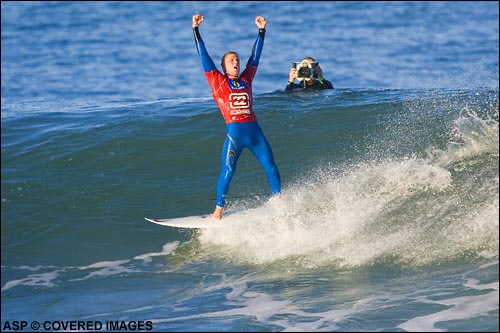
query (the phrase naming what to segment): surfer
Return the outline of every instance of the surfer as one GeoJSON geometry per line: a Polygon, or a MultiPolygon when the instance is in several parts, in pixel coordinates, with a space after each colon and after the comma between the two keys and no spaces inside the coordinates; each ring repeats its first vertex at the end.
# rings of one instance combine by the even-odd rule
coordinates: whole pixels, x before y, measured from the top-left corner
{"type": "Polygon", "coordinates": [[[285,86],[285,91],[300,90],[315,90],[334,89],[333,84],[329,81],[323,77],[322,70],[318,63],[314,58],[310,57],[306,57],[299,63],[292,63],[294,64],[290,70],[289,75],[288,83],[286,87],[285,86]],[[299,83],[295,83],[295,80],[303,81],[299,83]]]}
{"type": "Polygon", "coordinates": [[[207,79],[212,91],[212,95],[221,112],[226,124],[226,136],[222,151],[221,171],[218,180],[216,189],[217,193],[216,206],[212,217],[221,219],[230,182],[235,172],[238,159],[243,149],[248,148],[255,156],[267,174],[267,179],[272,191],[276,196],[281,190],[281,182],[279,172],[274,160],[272,150],[258,122],[253,109],[252,82],[256,72],[263,46],[266,29],[266,19],[261,16],[256,16],[255,23],[259,30],[251,55],[244,69],[240,76],[240,60],[238,54],[234,51],[229,51],[222,57],[221,64],[224,75],[218,70],[208,53],[199,31],[199,25],[205,20],[202,14],[194,14],[192,20],[192,25],[196,47],[207,79]]]}

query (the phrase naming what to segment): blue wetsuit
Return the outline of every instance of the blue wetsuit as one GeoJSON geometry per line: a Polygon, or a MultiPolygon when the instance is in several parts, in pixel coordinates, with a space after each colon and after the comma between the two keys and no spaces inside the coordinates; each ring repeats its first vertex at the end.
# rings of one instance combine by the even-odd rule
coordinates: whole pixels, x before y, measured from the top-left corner
{"type": "Polygon", "coordinates": [[[272,150],[257,121],[253,108],[252,88],[251,84],[256,72],[263,46],[265,33],[265,29],[260,29],[245,69],[237,79],[232,79],[218,71],[206,49],[198,28],[193,29],[196,46],[201,59],[205,74],[212,91],[212,95],[218,106],[226,123],[226,137],[222,151],[221,172],[217,184],[217,197],[216,204],[220,207],[224,207],[226,195],[229,189],[229,184],[236,170],[237,161],[244,148],[248,148],[255,156],[266,172],[269,185],[274,194],[279,194],[281,189],[280,175],[274,160],[272,150]]]}

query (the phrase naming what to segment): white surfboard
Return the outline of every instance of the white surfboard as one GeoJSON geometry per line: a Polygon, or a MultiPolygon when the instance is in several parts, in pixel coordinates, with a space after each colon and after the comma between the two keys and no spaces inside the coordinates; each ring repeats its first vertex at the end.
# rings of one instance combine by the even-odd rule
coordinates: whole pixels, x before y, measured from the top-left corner
{"type": "Polygon", "coordinates": [[[202,215],[163,219],[145,218],[148,221],[160,225],[181,228],[215,228],[222,227],[243,222],[248,222],[248,219],[251,215],[249,210],[228,210],[223,213],[223,219],[213,219],[211,214],[207,215],[202,215]]]}
{"type": "Polygon", "coordinates": [[[181,228],[212,228],[221,227],[227,224],[224,219],[218,220],[211,217],[211,215],[201,215],[199,216],[192,216],[176,218],[166,219],[159,219],[145,218],[147,221],[161,225],[166,226],[181,228]]]}

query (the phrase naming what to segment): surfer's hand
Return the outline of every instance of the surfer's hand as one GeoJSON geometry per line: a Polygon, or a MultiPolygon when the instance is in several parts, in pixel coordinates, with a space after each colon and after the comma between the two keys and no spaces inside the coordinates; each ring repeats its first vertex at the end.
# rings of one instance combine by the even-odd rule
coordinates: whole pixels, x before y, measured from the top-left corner
{"type": "Polygon", "coordinates": [[[199,14],[194,14],[192,20],[192,28],[196,28],[197,27],[202,23],[204,19],[203,15],[199,14]]]}
{"type": "Polygon", "coordinates": [[[255,20],[255,22],[258,28],[261,29],[265,29],[267,21],[266,20],[263,16],[257,16],[255,20]]]}
{"type": "Polygon", "coordinates": [[[323,75],[322,70],[318,63],[317,62],[314,68],[314,71],[318,78],[321,79],[323,78],[323,75]]]}
{"type": "Polygon", "coordinates": [[[289,77],[288,81],[289,83],[293,83],[297,76],[296,74],[297,70],[295,67],[290,69],[289,77]]]}

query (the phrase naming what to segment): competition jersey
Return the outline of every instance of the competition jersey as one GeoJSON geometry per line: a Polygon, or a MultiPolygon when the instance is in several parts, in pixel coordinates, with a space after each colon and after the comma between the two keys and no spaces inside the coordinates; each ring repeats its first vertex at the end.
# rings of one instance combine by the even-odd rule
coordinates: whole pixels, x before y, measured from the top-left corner
{"type": "Polygon", "coordinates": [[[198,52],[201,58],[205,74],[212,91],[212,95],[219,108],[226,123],[227,124],[235,122],[249,122],[256,121],[256,116],[253,110],[252,85],[252,81],[256,73],[258,64],[262,50],[264,41],[265,29],[259,29],[259,33],[253,47],[252,52],[245,69],[237,79],[231,79],[226,75],[222,74],[216,67],[208,53],[199,32],[198,28],[194,28],[194,37],[198,52]]]}
{"type": "Polygon", "coordinates": [[[212,90],[212,95],[220,110],[227,125],[233,122],[250,122],[256,120],[256,116],[253,111],[252,102],[252,90],[251,83],[258,67],[248,66],[246,68],[239,78],[233,80],[226,75],[224,75],[216,69],[209,72],[205,72],[207,79],[212,90]]]}

